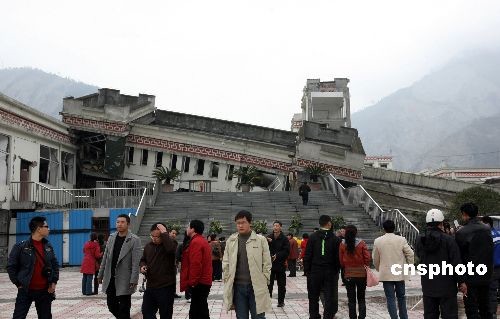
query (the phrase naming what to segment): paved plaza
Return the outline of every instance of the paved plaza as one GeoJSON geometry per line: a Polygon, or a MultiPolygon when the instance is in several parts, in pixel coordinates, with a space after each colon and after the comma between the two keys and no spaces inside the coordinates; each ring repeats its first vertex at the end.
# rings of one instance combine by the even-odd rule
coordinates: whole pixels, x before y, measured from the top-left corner
{"type": "MultiPolygon", "coordinates": [[[[52,305],[53,318],[60,319],[83,318],[87,319],[98,318],[114,318],[107,310],[105,295],[101,293],[98,295],[85,297],[81,295],[81,275],[78,268],[65,268],[61,270],[60,279],[57,289],[57,298],[52,305]]],[[[304,319],[308,318],[308,305],[306,285],[306,277],[299,276],[294,278],[287,278],[287,294],[284,308],[277,308],[276,294],[273,298],[273,311],[266,314],[266,319],[304,319]]],[[[12,318],[15,297],[17,292],[15,288],[10,282],[6,273],[0,273],[0,319],[12,318]]],[[[378,287],[367,288],[367,318],[374,319],[389,318],[386,309],[386,305],[381,283],[378,287]]],[[[222,297],[224,284],[214,281],[209,298],[210,315],[212,319],[236,318],[234,311],[226,312],[223,308],[222,297]]],[[[420,279],[416,276],[407,282],[408,308],[412,308],[420,299],[420,279]]],[[[182,319],[188,318],[190,304],[183,298],[175,300],[173,318],[182,319]]],[[[339,287],[339,311],[336,318],[343,319],[348,318],[347,299],[344,287],[339,287]]],[[[142,300],[142,293],[136,292],[132,297],[132,318],[138,319],[142,318],[140,311],[142,300]]],[[[409,318],[422,318],[424,313],[421,302],[414,310],[409,311],[409,318]]],[[[34,304],[27,318],[37,318],[34,304]]],[[[459,317],[464,318],[465,314],[459,317]]]]}

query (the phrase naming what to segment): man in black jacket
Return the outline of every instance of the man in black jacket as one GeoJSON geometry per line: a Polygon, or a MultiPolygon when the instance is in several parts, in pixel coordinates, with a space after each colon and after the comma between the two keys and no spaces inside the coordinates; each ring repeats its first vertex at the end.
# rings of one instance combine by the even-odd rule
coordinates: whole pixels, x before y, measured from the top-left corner
{"type": "MultiPolygon", "coordinates": [[[[426,218],[427,228],[425,232],[418,237],[416,244],[416,252],[419,258],[421,264],[425,264],[429,271],[429,264],[436,264],[441,266],[443,261],[455,268],[461,261],[459,250],[457,245],[451,236],[447,235],[444,231],[443,223],[444,217],[443,213],[437,209],[432,209],[428,211],[426,218]]],[[[439,318],[440,312],[443,318],[458,319],[457,287],[466,294],[466,287],[463,276],[444,274],[435,275],[433,279],[429,279],[429,273],[421,276],[424,310],[424,318],[439,318]]]]}
{"type": "Polygon", "coordinates": [[[485,225],[477,218],[478,212],[478,207],[473,203],[466,203],[461,206],[462,219],[466,224],[456,232],[455,238],[460,251],[462,263],[465,265],[470,262],[476,267],[481,264],[486,265],[488,271],[483,275],[475,274],[465,276],[465,281],[467,285],[467,297],[464,297],[464,302],[467,318],[493,318],[489,305],[489,283],[491,279],[493,267],[493,243],[491,234],[489,228],[485,225]]]}
{"type": "Polygon", "coordinates": [[[286,291],[286,270],[285,263],[289,253],[289,242],[286,236],[282,232],[282,223],[279,221],[274,221],[273,226],[273,233],[267,237],[272,261],[272,265],[269,289],[270,295],[272,296],[274,281],[276,278],[278,287],[278,307],[283,307],[286,291]]]}
{"type": "Polygon", "coordinates": [[[51,309],[51,304],[55,297],[55,291],[57,282],[59,278],[59,267],[53,247],[46,238],[49,234],[49,227],[44,216],[36,216],[31,219],[29,226],[31,233],[31,238],[16,244],[9,255],[7,269],[11,282],[16,285],[18,290],[13,318],[16,319],[26,318],[33,301],[35,302],[38,318],[52,318],[51,309]]]}
{"type": "Polygon", "coordinates": [[[304,272],[307,276],[307,285],[309,304],[309,318],[313,319],[317,319],[321,318],[319,311],[319,303],[320,291],[324,291],[324,309],[323,318],[328,319],[333,318],[338,310],[338,278],[340,266],[339,257],[339,251],[340,239],[332,232],[332,221],[330,216],[322,215],[319,219],[320,229],[312,234],[309,238],[304,257],[304,272]]]}

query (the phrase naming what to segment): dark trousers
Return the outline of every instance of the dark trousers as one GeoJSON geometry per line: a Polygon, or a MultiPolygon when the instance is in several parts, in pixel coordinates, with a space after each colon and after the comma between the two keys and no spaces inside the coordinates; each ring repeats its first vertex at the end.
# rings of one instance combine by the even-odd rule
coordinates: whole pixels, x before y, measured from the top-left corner
{"type": "Polygon", "coordinates": [[[288,262],[288,269],[290,272],[289,277],[296,277],[296,273],[297,263],[296,259],[288,259],[287,264],[288,262]]]}
{"type": "Polygon", "coordinates": [[[107,305],[109,310],[116,318],[121,319],[130,319],[131,295],[126,295],[116,296],[116,290],[114,278],[112,278],[106,291],[107,297],[107,305]]]}
{"type": "Polygon", "coordinates": [[[366,282],[366,277],[362,277],[358,278],[355,277],[351,278],[346,278],[346,287],[348,300],[349,316],[350,319],[364,319],[366,316],[366,304],[365,300],[366,282]],[[359,316],[357,316],[356,311],[356,298],[358,304],[359,312],[359,316]]]}
{"type": "MultiPolygon", "coordinates": [[[[332,275],[333,281],[332,280],[331,298],[332,312],[334,316],[338,311],[338,282],[339,276],[338,272],[337,272],[332,275]]],[[[320,300],[324,308],[325,303],[324,290],[322,286],[320,293],[320,300]]]]}
{"type": "Polygon", "coordinates": [[[222,261],[220,260],[212,260],[213,276],[212,280],[221,280],[222,278],[222,261]]]}
{"type": "Polygon", "coordinates": [[[160,317],[162,319],[171,319],[173,314],[173,309],[175,289],[175,285],[176,284],[160,288],[147,288],[144,294],[142,306],[142,313],[144,319],[156,319],[156,314],[159,309],[160,317]]]}
{"type": "Polygon", "coordinates": [[[189,319],[210,319],[207,299],[210,292],[210,286],[206,285],[199,284],[191,289],[191,303],[189,313],[189,319]]]}
{"type": "Polygon", "coordinates": [[[284,303],[285,296],[286,292],[286,274],[284,270],[282,271],[271,271],[270,281],[269,288],[269,292],[272,299],[272,293],[275,279],[277,280],[278,290],[278,304],[280,304],[284,303]]]}
{"type": "Polygon", "coordinates": [[[308,203],[308,194],[306,193],[305,195],[301,195],[303,203],[303,205],[307,205],[308,203]]]}
{"type": "Polygon", "coordinates": [[[251,284],[234,284],[233,289],[233,302],[235,307],[236,317],[238,319],[249,319],[249,311],[252,319],[265,319],[265,313],[256,314],[256,302],[253,287],[251,284]]]}
{"type": "Polygon", "coordinates": [[[473,285],[467,285],[467,297],[463,297],[466,315],[468,319],[473,319],[478,318],[485,319],[489,319],[493,318],[493,314],[491,312],[489,302],[489,285],[483,285],[479,286],[473,285]]]}
{"type": "MultiPolygon", "coordinates": [[[[500,286],[499,284],[500,280],[500,267],[495,267],[491,282],[489,287],[490,291],[489,299],[490,301],[490,312],[494,315],[496,315],[498,302],[497,300],[498,296],[498,290],[500,286]]],[[[496,318],[495,316],[492,317],[496,318]]]]}
{"type": "Polygon", "coordinates": [[[328,269],[321,268],[321,269],[311,271],[307,278],[307,286],[309,305],[309,319],[318,319],[322,318],[319,312],[319,304],[320,292],[323,296],[322,301],[324,308],[323,319],[331,319],[336,313],[338,309],[338,299],[336,303],[333,296],[334,288],[334,283],[335,277],[338,281],[338,275],[336,276],[328,269]]]}
{"type": "Polygon", "coordinates": [[[94,278],[94,294],[98,294],[99,287],[99,283],[98,276],[99,271],[96,271],[94,278]]]}
{"type": "Polygon", "coordinates": [[[51,305],[53,298],[54,300],[53,294],[49,294],[46,289],[42,290],[32,290],[26,291],[23,289],[18,289],[18,292],[16,300],[15,307],[12,319],[22,319],[26,318],[32,303],[35,302],[35,305],[38,316],[38,318],[43,319],[52,319],[51,309],[51,305]]]}
{"type": "Polygon", "coordinates": [[[423,296],[424,314],[424,319],[440,319],[440,313],[443,319],[458,319],[458,304],[456,294],[448,297],[433,297],[423,296]]]}

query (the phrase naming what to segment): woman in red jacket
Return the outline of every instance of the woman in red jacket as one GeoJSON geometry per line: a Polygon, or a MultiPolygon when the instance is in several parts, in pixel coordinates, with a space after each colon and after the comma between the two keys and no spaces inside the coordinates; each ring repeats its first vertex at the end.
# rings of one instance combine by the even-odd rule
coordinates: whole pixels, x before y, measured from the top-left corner
{"type": "MultiPolygon", "coordinates": [[[[303,238],[301,242],[300,249],[300,254],[299,259],[301,262],[302,268],[303,270],[303,260],[305,253],[309,236],[308,235],[307,233],[304,233],[302,237],[303,238]]],[[[306,276],[305,272],[303,275],[304,276],[306,276]]]]}
{"type": "Polygon", "coordinates": [[[366,291],[367,278],[365,266],[369,266],[371,258],[370,252],[368,251],[366,243],[356,237],[357,229],[353,224],[346,227],[345,234],[345,238],[340,245],[339,256],[341,267],[344,269],[346,282],[345,284],[348,298],[349,318],[352,319],[364,319],[366,315],[365,290],[366,291]],[[356,296],[359,309],[359,317],[356,313],[356,296]]]}
{"type": "Polygon", "coordinates": [[[91,233],[90,240],[85,243],[83,250],[84,255],[81,267],[81,273],[83,274],[82,283],[82,295],[93,295],[93,289],[92,285],[93,281],[93,276],[96,272],[96,268],[97,260],[102,257],[99,244],[97,241],[97,233],[91,233]]]}

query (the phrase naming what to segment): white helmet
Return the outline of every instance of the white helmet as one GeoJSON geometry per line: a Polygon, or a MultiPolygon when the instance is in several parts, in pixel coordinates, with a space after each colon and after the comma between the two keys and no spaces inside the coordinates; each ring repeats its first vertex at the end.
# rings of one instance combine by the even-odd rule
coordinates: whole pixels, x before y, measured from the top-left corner
{"type": "Polygon", "coordinates": [[[428,211],[426,217],[426,223],[437,222],[441,222],[444,220],[444,216],[441,210],[437,209],[432,209],[428,211]]]}

